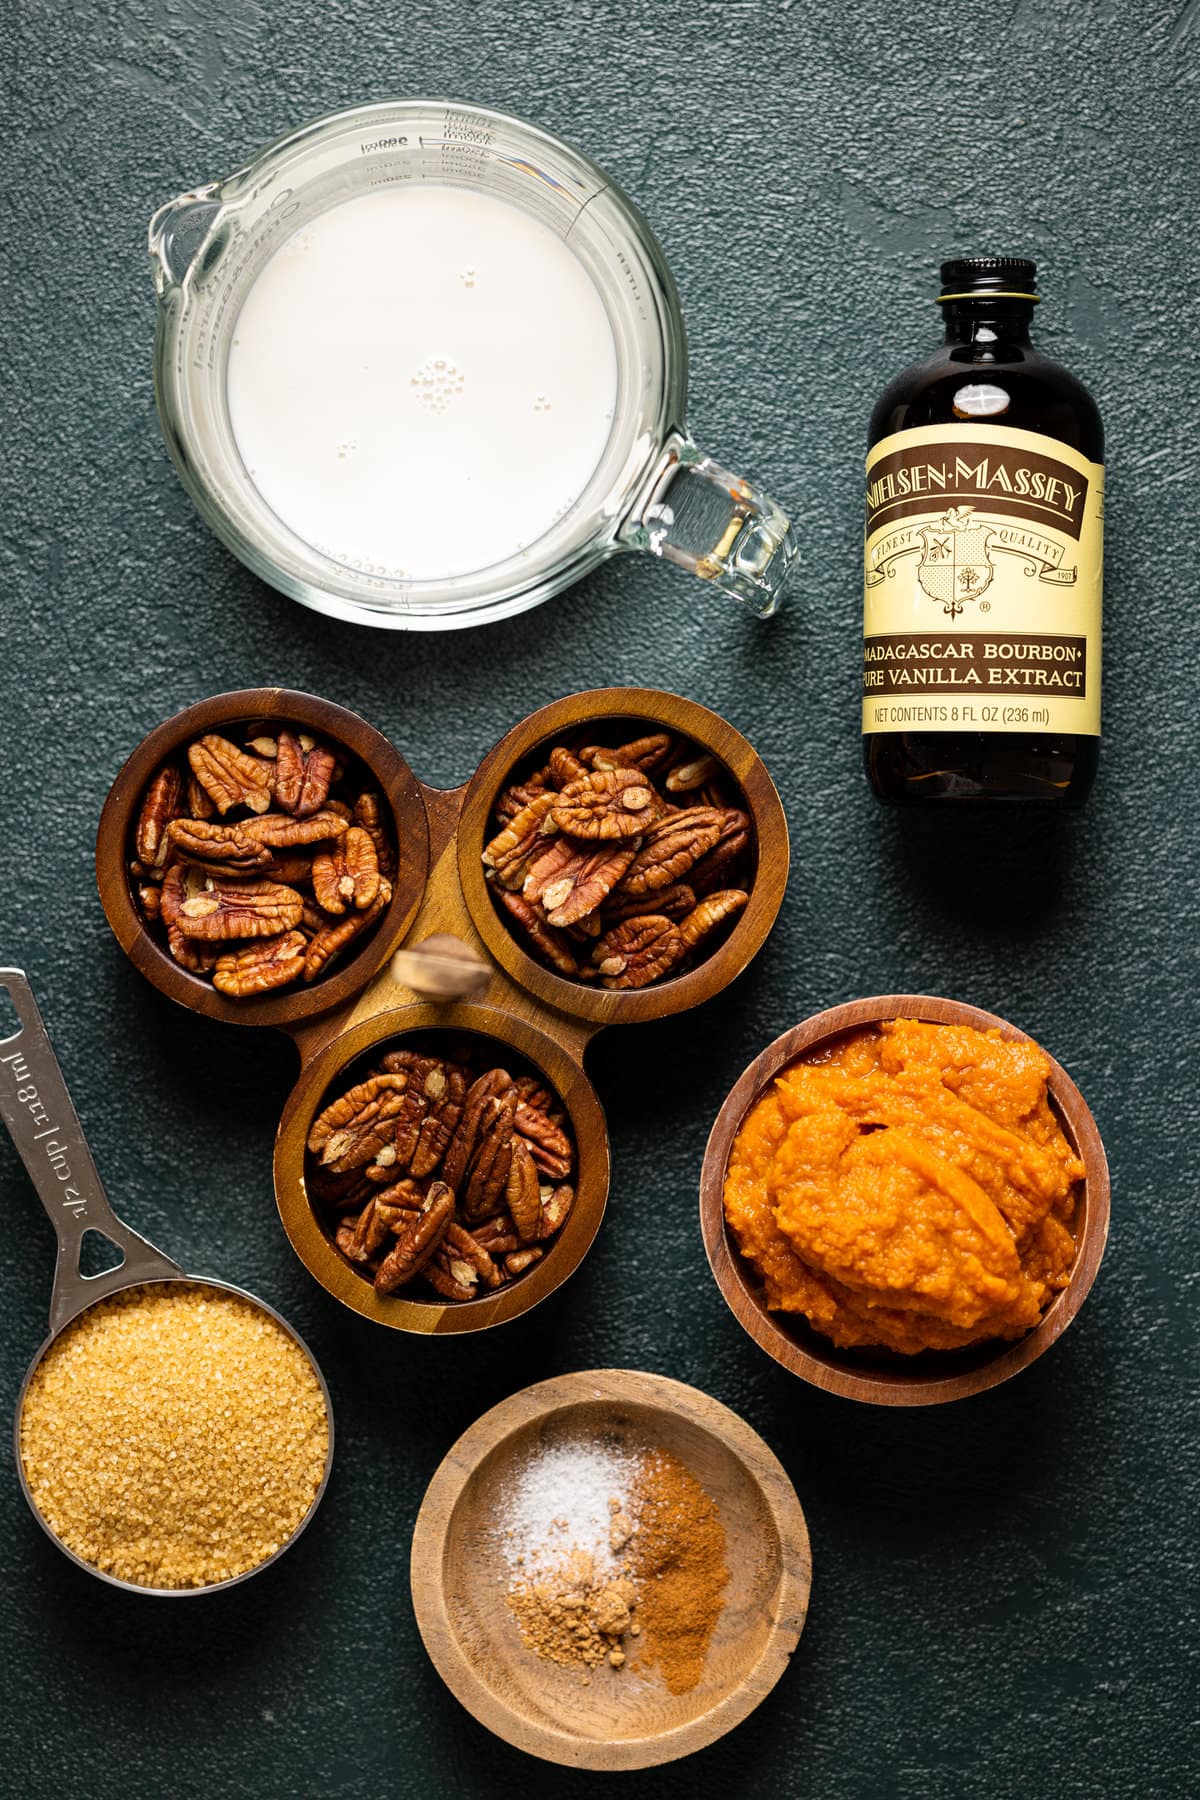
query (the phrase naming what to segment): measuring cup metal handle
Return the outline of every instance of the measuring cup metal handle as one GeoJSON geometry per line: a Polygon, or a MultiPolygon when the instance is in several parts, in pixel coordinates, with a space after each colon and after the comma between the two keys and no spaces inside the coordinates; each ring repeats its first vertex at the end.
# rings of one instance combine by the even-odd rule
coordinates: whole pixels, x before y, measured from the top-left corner
{"type": "Polygon", "coordinates": [[[677,434],[670,439],[656,468],[620,532],[625,545],[654,553],[741,600],[763,618],[776,612],[795,570],[798,546],[794,529],[781,508],[762,491],[705,456],[689,439],[677,434]]]}
{"type": "Polygon", "coordinates": [[[26,975],[18,969],[0,969],[0,988],[7,992],[22,1024],[16,1033],[0,1040],[0,1114],[57,1234],[58,1250],[50,1313],[51,1330],[57,1330],[90,1303],[134,1282],[182,1274],[182,1269],[117,1218],[107,1199],[26,975]],[[94,1277],[83,1276],[78,1265],[81,1242],[89,1228],[99,1232],[125,1254],[121,1265],[94,1277]]]}

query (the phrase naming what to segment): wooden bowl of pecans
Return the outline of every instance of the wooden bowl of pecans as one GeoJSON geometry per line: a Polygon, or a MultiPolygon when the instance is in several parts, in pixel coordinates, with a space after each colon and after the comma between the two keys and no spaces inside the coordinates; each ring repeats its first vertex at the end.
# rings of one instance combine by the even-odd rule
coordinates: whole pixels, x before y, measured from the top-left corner
{"type": "Polygon", "coordinates": [[[571,695],[529,716],[494,747],[468,786],[458,829],[459,876],[471,917],[489,952],[523,988],[557,1009],[600,1024],[658,1018],[688,1009],[720,991],[744,968],[764,942],[783,901],[789,858],[786,822],[776,790],[760,758],[741,734],[704,706],[658,690],[613,688],[571,695]]]}
{"type": "Polygon", "coordinates": [[[339,1005],[367,984],[408,929],[423,893],[428,867],[428,829],[420,785],[386,738],[354,713],[312,695],[281,689],[252,689],[220,695],[183,710],[147,736],[121,769],[104,806],[97,835],[98,886],[109,924],[132,962],[162,991],[193,1010],[236,1023],[288,1026],[339,1005]]]}
{"type": "Polygon", "coordinates": [[[275,1187],[281,1218],[293,1247],[319,1283],[353,1310],[391,1328],[435,1335],[477,1331],[521,1315],[556,1289],[577,1267],[593,1241],[605,1208],[610,1173],[607,1134],[599,1101],[578,1063],[558,1044],[525,1021],[488,1006],[406,1007],[355,1024],[306,1064],[283,1113],[275,1149],[275,1187]]]}

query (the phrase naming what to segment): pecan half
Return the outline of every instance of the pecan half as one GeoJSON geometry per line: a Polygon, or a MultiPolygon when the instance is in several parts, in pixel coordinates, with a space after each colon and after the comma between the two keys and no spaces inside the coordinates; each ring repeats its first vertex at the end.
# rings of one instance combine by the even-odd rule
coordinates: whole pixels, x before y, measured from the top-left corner
{"type": "Polygon", "coordinates": [[[721,769],[716,759],[710,753],[704,753],[677,764],[666,774],[664,785],[668,792],[674,793],[691,791],[702,788],[719,776],[721,769]]]}
{"type": "Polygon", "coordinates": [[[589,746],[579,752],[580,760],[595,770],[626,769],[639,769],[646,773],[656,770],[667,760],[674,746],[674,741],[670,734],[658,733],[647,735],[614,748],[589,746]]]}
{"type": "Polygon", "coordinates": [[[273,849],[292,850],[311,844],[340,837],[348,829],[346,818],[331,804],[320,811],[304,818],[295,818],[279,813],[269,813],[261,817],[242,822],[239,828],[244,836],[273,849]]]}
{"type": "Polygon", "coordinates": [[[535,949],[558,973],[568,976],[577,976],[579,972],[577,960],[560,934],[548,924],[540,910],[526,901],[522,895],[502,889],[496,893],[497,898],[530,939],[535,949]]]}
{"type": "Polygon", "coordinates": [[[376,1075],[355,1085],[325,1108],[312,1123],[307,1141],[308,1150],[319,1157],[322,1166],[341,1172],[363,1167],[374,1159],[379,1149],[392,1138],[392,1123],[402,1104],[409,1077],[404,1073],[376,1075]]]}
{"type": "Polygon", "coordinates": [[[566,1183],[550,1188],[543,1187],[540,1191],[540,1213],[538,1229],[536,1235],[539,1240],[544,1241],[552,1237],[562,1228],[573,1207],[575,1196],[575,1189],[566,1183]]]}
{"type": "Polygon", "coordinates": [[[233,881],[222,878],[207,878],[201,891],[184,899],[178,910],[177,924],[184,936],[211,942],[242,938],[265,937],[292,930],[300,923],[304,904],[301,896],[292,889],[267,880],[233,881]]]}
{"type": "Polygon", "coordinates": [[[351,1261],[368,1263],[381,1251],[397,1225],[404,1227],[417,1215],[409,1210],[389,1205],[382,1195],[377,1195],[368,1202],[357,1219],[347,1243],[342,1243],[339,1236],[339,1246],[351,1261]]]}
{"type": "Polygon", "coordinates": [[[466,1094],[461,1116],[444,1157],[441,1174],[444,1181],[456,1191],[461,1188],[470,1163],[475,1154],[485,1122],[485,1110],[492,1099],[514,1087],[510,1077],[505,1070],[493,1069],[479,1075],[466,1094]]]}
{"type": "Polygon", "coordinates": [[[187,815],[195,819],[209,820],[215,815],[216,809],[212,799],[189,768],[186,783],[186,795],[184,809],[187,815]]]}
{"type": "Polygon", "coordinates": [[[575,837],[608,840],[637,836],[645,830],[648,819],[653,817],[654,793],[638,769],[614,769],[590,773],[563,789],[550,809],[549,816],[557,827],[575,837]]]}
{"type": "Polygon", "coordinates": [[[207,734],[189,746],[187,756],[192,772],[221,815],[239,804],[258,814],[265,813],[270,806],[273,765],[249,754],[218,734],[207,734]]]}
{"type": "Polygon", "coordinates": [[[210,973],[214,968],[220,953],[215,945],[208,945],[186,937],[176,923],[167,926],[167,945],[172,958],[181,966],[191,973],[200,974],[210,973]]]}
{"type": "Polygon", "coordinates": [[[503,1215],[499,1215],[473,1228],[471,1234],[475,1239],[494,1259],[519,1247],[519,1241],[511,1221],[505,1219],[503,1215]]]}
{"type": "Polygon", "coordinates": [[[439,1249],[432,1260],[426,1263],[422,1272],[425,1279],[437,1294],[448,1300],[461,1302],[476,1298],[478,1283],[478,1274],[469,1263],[459,1258],[449,1258],[443,1261],[443,1252],[439,1249]]]}
{"type": "MultiPolygon", "coordinates": [[[[376,1197],[398,1215],[404,1212],[419,1212],[424,1205],[425,1191],[419,1182],[407,1177],[378,1191],[376,1197]]],[[[402,1228],[403,1222],[398,1216],[391,1228],[394,1232],[402,1228]]]]}
{"type": "Polygon", "coordinates": [[[148,922],[153,922],[159,917],[161,909],[161,886],[151,882],[143,882],[138,885],[137,893],[139,905],[143,915],[148,922]]]}
{"type": "Polygon", "coordinates": [[[546,774],[540,772],[531,776],[525,782],[511,784],[498,796],[493,809],[499,820],[506,822],[515,817],[545,791],[547,784],[546,774]]]}
{"type": "Polygon", "coordinates": [[[504,1259],[504,1269],[508,1275],[513,1276],[523,1273],[534,1264],[542,1259],[544,1252],[539,1246],[532,1246],[507,1254],[504,1259]]]}
{"type": "Polygon", "coordinates": [[[160,893],[160,919],[166,931],[168,949],[174,960],[191,973],[210,973],[220,953],[216,943],[211,945],[189,938],[180,927],[180,916],[184,905],[205,892],[207,879],[199,868],[177,862],[167,869],[160,893]]]}
{"type": "Polygon", "coordinates": [[[511,1142],[510,1163],[505,1184],[505,1198],[508,1211],[516,1227],[518,1236],[524,1244],[537,1238],[541,1219],[541,1201],[538,1171],[526,1139],[515,1134],[511,1142]]]}
{"type": "Polygon", "coordinates": [[[312,881],[315,898],[324,911],[341,916],[350,906],[361,912],[373,904],[378,894],[381,877],[373,839],[363,827],[353,826],[344,830],[332,849],[318,853],[312,862],[312,881]]]}
{"type": "Polygon", "coordinates": [[[551,1090],[535,1075],[522,1075],[517,1078],[514,1084],[521,1104],[547,1112],[553,1107],[553,1096],[551,1090]]]}
{"type": "Polygon", "coordinates": [[[325,925],[309,942],[305,960],[304,981],[309,984],[320,975],[334,958],[343,952],[353,940],[370,929],[378,920],[391,901],[392,891],[390,882],[381,877],[378,895],[373,905],[365,911],[351,913],[339,923],[325,925]]]}
{"type": "Polygon", "coordinates": [[[640,988],[662,977],[684,953],[684,943],[679,929],[669,918],[653,915],[644,915],[624,921],[599,940],[592,954],[592,961],[602,978],[604,987],[613,990],[640,988]]]}
{"type": "Polygon", "coordinates": [[[174,764],[165,764],[157,772],[146,791],[141,807],[135,832],[135,855],[147,870],[161,871],[165,864],[168,848],[169,827],[182,813],[182,780],[179,769],[174,764]]]}
{"type": "Polygon", "coordinates": [[[264,869],[272,860],[271,851],[242,832],[237,824],[227,825],[212,821],[178,818],[168,826],[167,839],[171,847],[185,860],[202,864],[212,872],[236,875],[264,869]]]}
{"type": "Polygon", "coordinates": [[[453,1221],[448,1228],[446,1236],[446,1248],[456,1253],[469,1264],[479,1278],[490,1288],[500,1285],[500,1274],[492,1257],[475,1236],[453,1221]]]}
{"type": "MultiPolygon", "coordinates": [[[[697,896],[690,882],[674,884],[654,891],[653,905],[656,915],[678,920],[695,908],[697,896]]],[[[645,914],[646,900],[641,896],[615,896],[604,910],[604,921],[610,927],[627,919],[645,914]]]]}
{"type": "Polygon", "coordinates": [[[721,830],[715,845],[693,868],[689,875],[689,882],[701,897],[719,886],[727,879],[735,864],[748,852],[750,841],[750,827],[747,815],[739,809],[724,809],[722,818],[721,830]]]}
{"type": "Polygon", "coordinates": [[[376,1273],[374,1285],[379,1292],[391,1292],[406,1284],[429,1263],[446,1234],[454,1214],[454,1195],[444,1183],[435,1181],[430,1186],[422,1212],[413,1217],[376,1273]]]}
{"type": "Polygon", "coordinates": [[[242,997],[283,987],[300,978],[303,971],[306,940],[299,930],[291,930],[279,936],[260,940],[242,949],[220,955],[215,964],[213,983],[218,990],[232,997],[242,997]]]}
{"type": "Polygon", "coordinates": [[[432,1174],[446,1153],[462,1114],[466,1093],[466,1080],[461,1068],[448,1068],[445,1073],[444,1084],[440,1093],[430,1096],[429,1079],[425,1084],[425,1092],[430,1098],[430,1109],[423,1122],[410,1164],[413,1175],[422,1177],[432,1174]]]}
{"type": "Polygon", "coordinates": [[[550,926],[563,929],[589,919],[622,879],[637,854],[638,838],[614,848],[604,848],[588,854],[579,854],[542,889],[540,900],[550,926]]]}
{"type": "Polygon", "coordinates": [[[620,883],[619,897],[640,897],[675,883],[719,841],[723,816],[714,809],[694,807],[671,814],[652,826],[620,883]]]}
{"type": "Polygon", "coordinates": [[[302,818],[317,812],[326,803],[337,766],[336,754],[326,746],[284,728],[278,733],[275,784],[276,803],[286,812],[302,818]]]}
{"type": "Polygon", "coordinates": [[[445,1085],[445,1077],[448,1066],[441,1058],[408,1048],[386,1053],[381,1060],[381,1067],[388,1073],[405,1072],[425,1090],[429,1098],[437,1098],[445,1085]],[[434,1086],[426,1087],[432,1077],[434,1086]]]}
{"type": "Polygon", "coordinates": [[[369,790],[359,795],[353,809],[354,822],[368,833],[374,845],[378,867],[383,875],[390,876],[395,872],[395,861],[385,809],[380,794],[369,790]]]}
{"type": "Polygon", "coordinates": [[[533,904],[541,901],[545,889],[558,880],[570,869],[580,864],[588,853],[586,848],[568,837],[556,836],[546,840],[544,847],[536,849],[527,862],[520,891],[524,899],[533,904]]]}
{"type": "Polygon", "coordinates": [[[199,870],[177,863],[167,870],[162,883],[160,894],[160,916],[164,925],[169,927],[177,924],[181,906],[185,900],[204,891],[204,878],[199,870]]]}
{"type": "Polygon", "coordinates": [[[570,1173],[573,1166],[573,1155],[570,1141],[561,1127],[540,1108],[521,1101],[514,1116],[514,1129],[527,1143],[537,1167],[558,1180],[570,1173]]]}
{"type": "MultiPolygon", "coordinates": [[[[302,853],[272,852],[263,873],[287,886],[295,887],[311,882],[312,857],[302,853]]],[[[305,922],[302,916],[301,925],[305,922]]]]}
{"type": "Polygon", "coordinates": [[[548,763],[548,781],[555,789],[560,790],[585,776],[588,772],[587,767],[574,753],[564,746],[557,746],[551,750],[548,763]]]}
{"type": "Polygon", "coordinates": [[[717,926],[746,907],[749,896],[744,890],[728,889],[712,893],[699,902],[695,909],[682,920],[679,927],[680,934],[687,949],[692,949],[717,926]]]}
{"type": "Polygon", "coordinates": [[[410,1075],[403,1105],[396,1119],[390,1161],[398,1174],[411,1169],[411,1163],[429,1107],[429,1101],[418,1082],[410,1075]]]}
{"type": "Polygon", "coordinates": [[[519,888],[522,884],[527,863],[534,853],[542,847],[542,840],[558,830],[551,815],[560,798],[556,791],[550,790],[539,794],[525,807],[508,821],[500,832],[485,846],[482,859],[486,868],[492,871],[496,880],[505,888],[519,888]]]}
{"type": "Polygon", "coordinates": [[[510,1086],[503,1094],[490,1096],[484,1107],[475,1150],[461,1190],[462,1208],[468,1220],[479,1220],[498,1210],[502,1206],[514,1151],[513,1120],[517,1103],[515,1090],[510,1086]]]}

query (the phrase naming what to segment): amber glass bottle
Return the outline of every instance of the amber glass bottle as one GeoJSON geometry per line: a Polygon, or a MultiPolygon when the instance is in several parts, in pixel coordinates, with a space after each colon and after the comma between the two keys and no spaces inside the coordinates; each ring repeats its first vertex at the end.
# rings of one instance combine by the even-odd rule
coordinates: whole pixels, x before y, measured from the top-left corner
{"type": "Polygon", "coordinates": [[[945,343],[932,357],[902,372],[881,394],[870,420],[865,549],[863,719],[866,769],[877,796],[892,803],[1039,799],[1070,805],[1082,802],[1094,778],[1099,743],[1103,492],[1103,431],[1097,407],[1081,383],[1030,343],[1036,265],[1018,258],[968,258],[941,265],[945,343]]]}

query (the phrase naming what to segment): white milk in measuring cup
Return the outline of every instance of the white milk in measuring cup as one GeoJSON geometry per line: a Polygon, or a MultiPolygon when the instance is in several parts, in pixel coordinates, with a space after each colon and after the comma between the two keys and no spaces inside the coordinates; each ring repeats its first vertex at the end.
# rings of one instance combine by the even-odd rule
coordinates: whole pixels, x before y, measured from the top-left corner
{"type": "Polygon", "coordinates": [[[228,363],[228,404],[233,433],[251,481],[282,521],[324,555],[360,570],[423,582],[467,574],[504,562],[538,540],[575,505],[600,461],[612,427],[617,395],[617,350],[604,301],[585,267],[561,237],[535,216],[487,191],[446,184],[424,184],[365,194],[319,214],[282,243],[252,284],[236,319],[228,363]]]}

